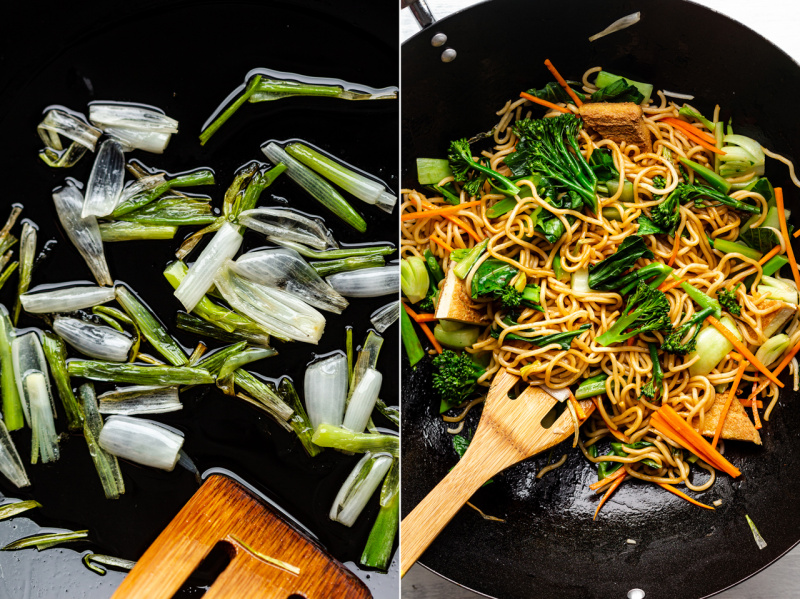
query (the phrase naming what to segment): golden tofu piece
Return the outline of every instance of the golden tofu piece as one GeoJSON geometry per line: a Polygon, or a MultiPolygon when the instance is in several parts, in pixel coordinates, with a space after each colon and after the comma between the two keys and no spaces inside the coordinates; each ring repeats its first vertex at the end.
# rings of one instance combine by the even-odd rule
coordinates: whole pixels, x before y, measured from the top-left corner
{"type": "MultiPolygon", "coordinates": [[[[749,441],[761,446],[761,440],[759,432],[752,423],[740,401],[735,398],[730,405],[721,434],[721,439],[732,440],[749,441]]],[[[702,431],[698,426],[693,424],[694,428],[702,435],[710,437],[714,436],[728,393],[724,392],[716,395],[714,403],[706,412],[702,431]]]]}
{"type": "Polygon", "coordinates": [[[458,278],[451,267],[441,288],[436,313],[436,318],[458,321],[469,324],[485,324],[488,320],[484,312],[478,309],[479,305],[473,301],[464,281],[458,278]]]}
{"type": "Polygon", "coordinates": [[[636,145],[641,152],[652,152],[652,144],[650,132],[644,124],[642,107],[631,102],[615,103],[598,102],[584,104],[580,109],[580,114],[586,126],[605,138],[618,143],[625,142],[630,145],[636,145]]]}
{"type": "Polygon", "coordinates": [[[798,308],[796,305],[779,300],[765,299],[758,304],[759,309],[763,309],[777,305],[781,305],[779,309],[764,316],[761,321],[764,334],[767,338],[772,336],[783,327],[796,312],[798,308]]]}

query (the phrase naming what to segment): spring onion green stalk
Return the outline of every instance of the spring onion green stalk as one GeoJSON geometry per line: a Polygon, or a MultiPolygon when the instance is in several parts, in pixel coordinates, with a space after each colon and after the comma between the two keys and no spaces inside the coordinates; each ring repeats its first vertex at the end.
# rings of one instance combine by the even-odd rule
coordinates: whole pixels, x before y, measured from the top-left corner
{"type": "Polygon", "coordinates": [[[121,387],[105,393],[98,398],[99,404],[99,413],[113,415],[140,415],[166,413],[181,410],[183,406],[180,401],[178,387],[144,386],[121,387]]]}
{"type": "Polygon", "coordinates": [[[216,221],[212,208],[207,200],[190,198],[185,196],[166,196],[137,210],[125,214],[117,218],[121,221],[127,221],[149,226],[167,226],[200,225],[212,223],[216,221]]]}
{"type": "Polygon", "coordinates": [[[278,394],[284,402],[294,410],[294,413],[289,421],[292,428],[306,451],[310,457],[314,457],[323,451],[324,449],[314,444],[312,440],[314,429],[291,380],[287,377],[283,377],[278,386],[278,394]]]}
{"type": "Polygon", "coordinates": [[[348,302],[322,279],[316,271],[295,251],[287,248],[278,248],[245,253],[239,257],[233,267],[236,273],[261,285],[282,290],[298,297],[314,307],[339,314],[348,306],[348,302]]]}
{"type": "Polygon", "coordinates": [[[12,343],[16,335],[7,310],[4,305],[0,304],[0,392],[2,392],[2,409],[3,419],[8,430],[14,431],[23,427],[24,423],[23,413],[18,386],[16,380],[13,363],[12,352],[12,343]]]}
{"type": "Polygon", "coordinates": [[[201,368],[207,371],[212,375],[217,377],[222,367],[227,359],[243,351],[247,348],[247,342],[241,341],[216,350],[206,355],[199,360],[196,367],[201,368]]]}
{"type": "Polygon", "coordinates": [[[87,568],[99,575],[104,576],[107,570],[96,564],[101,564],[104,566],[111,567],[123,570],[132,570],[137,562],[106,555],[92,553],[88,553],[83,556],[82,561],[87,568]]]}
{"type": "Polygon", "coordinates": [[[37,132],[45,147],[40,153],[40,157],[51,167],[71,167],[82,157],[87,149],[94,152],[97,141],[103,132],[90,126],[75,115],[56,109],[50,109],[37,127],[37,132]],[[60,137],[63,137],[73,142],[69,147],[65,149],[60,137]]]}
{"type": "Polygon", "coordinates": [[[49,383],[45,373],[38,371],[29,371],[24,374],[22,383],[24,399],[29,408],[32,433],[31,450],[31,463],[36,464],[40,458],[43,463],[47,463],[58,460],[60,456],[57,434],[55,428],[53,408],[53,401],[50,391],[49,383]]]}
{"type": "Polygon", "coordinates": [[[393,323],[397,321],[400,316],[401,306],[399,301],[395,301],[388,303],[371,314],[370,319],[372,324],[379,333],[384,333],[393,323]]]}
{"type": "Polygon", "coordinates": [[[144,365],[74,359],[68,362],[68,371],[70,376],[86,378],[91,380],[144,385],[159,385],[163,386],[182,385],[213,384],[214,380],[209,372],[201,368],[144,365]]]}
{"type": "Polygon", "coordinates": [[[399,438],[395,436],[377,433],[357,433],[344,428],[322,423],[316,430],[313,437],[314,444],[324,447],[329,447],[356,453],[375,452],[385,452],[395,457],[399,457],[399,438]]]}
{"type": "Polygon", "coordinates": [[[757,288],[758,294],[767,294],[767,299],[779,300],[793,304],[798,304],[798,291],[792,284],[769,276],[762,276],[761,281],[757,288]]]}
{"type": "Polygon", "coordinates": [[[360,560],[362,565],[383,570],[387,570],[391,556],[391,552],[398,529],[399,523],[399,461],[395,459],[383,482],[380,495],[380,510],[369,536],[360,560]]]}
{"type": "Polygon", "coordinates": [[[416,161],[418,180],[421,185],[436,185],[445,178],[453,176],[448,159],[417,158],[416,161]]]}
{"type": "MultiPolygon", "coordinates": [[[[24,377],[33,372],[47,373],[47,364],[39,338],[35,332],[32,331],[22,335],[17,334],[11,341],[13,371],[26,423],[31,426],[29,407],[24,387],[24,377]]],[[[45,376],[45,380],[49,388],[49,378],[45,376]]],[[[54,413],[55,405],[52,401],[51,406],[54,413]]]]}
{"type": "Polygon", "coordinates": [[[63,543],[83,540],[88,537],[89,531],[86,530],[72,532],[52,533],[36,535],[23,538],[8,544],[0,549],[2,551],[18,550],[33,547],[40,551],[44,550],[63,543]]]}
{"type": "Polygon", "coordinates": [[[413,367],[423,358],[425,354],[412,322],[405,310],[400,310],[401,328],[401,335],[403,342],[411,367],[413,367]]]}
{"type": "Polygon", "coordinates": [[[98,440],[101,447],[112,455],[144,465],[168,471],[172,471],[178,462],[179,454],[184,442],[183,436],[169,430],[157,423],[152,421],[124,416],[113,416],[108,419],[100,432],[98,440]]]}
{"type": "Polygon", "coordinates": [[[710,244],[714,250],[715,249],[725,254],[739,253],[753,260],[760,260],[763,254],[757,250],[740,243],[730,241],[723,239],[709,239],[710,244]]]}
{"type": "Polygon", "coordinates": [[[257,89],[261,81],[261,75],[255,75],[247,84],[242,94],[224,111],[212,122],[204,126],[199,137],[201,145],[205,145],[218,129],[244,104],[257,89]]]}
{"type": "Polygon", "coordinates": [[[104,286],[111,286],[113,282],[110,275],[104,254],[101,236],[96,218],[92,216],[85,218],[81,217],[83,198],[80,192],[71,181],[52,194],[57,213],[62,226],[68,237],[87,263],[98,283],[104,286]]]}
{"type": "Polygon", "coordinates": [[[334,188],[302,163],[288,155],[281,147],[274,142],[270,142],[261,148],[269,160],[276,164],[282,163],[286,165],[286,174],[302,187],[313,197],[351,227],[362,233],[366,231],[366,222],[334,188]]]}
{"type": "Polygon", "coordinates": [[[70,345],[85,355],[93,358],[115,362],[125,362],[128,358],[134,339],[109,327],[96,325],[79,319],[59,316],[53,320],[53,330],[70,345]]]}
{"type": "Polygon", "coordinates": [[[296,251],[301,255],[307,258],[315,260],[336,260],[359,256],[368,256],[377,254],[385,256],[394,252],[396,248],[389,246],[373,246],[355,247],[317,251],[309,248],[300,243],[296,243],[287,241],[278,241],[274,239],[269,239],[282,246],[296,251]]]}
{"type": "Polygon", "coordinates": [[[83,429],[83,414],[80,404],[75,396],[71,385],[66,363],[67,353],[65,344],[62,338],[49,332],[44,332],[42,343],[44,353],[55,381],[59,396],[66,413],[69,429],[79,431],[83,429]]]}
{"type": "Polygon", "coordinates": [[[83,424],[84,437],[107,499],[116,499],[125,492],[124,482],[118,461],[116,456],[104,450],[99,443],[99,437],[103,428],[103,420],[98,410],[97,400],[93,383],[84,383],[78,390],[85,418],[83,424]]]}
{"type": "Polygon", "coordinates": [[[778,334],[768,339],[757,351],[755,356],[763,365],[768,367],[776,361],[791,347],[789,335],[783,334],[778,334]]]}
{"type": "Polygon", "coordinates": [[[124,215],[142,208],[154,201],[171,189],[183,187],[203,185],[213,185],[215,182],[214,172],[209,169],[200,169],[195,171],[182,174],[158,184],[153,188],[134,195],[128,198],[123,197],[109,217],[115,219],[124,215]]]}
{"type": "Polygon", "coordinates": [[[174,293],[188,311],[192,311],[205,294],[211,287],[218,272],[226,261],[232,259],[238,251],[243,239],[237,227],[229,223],[225,223],[190,268],[174,293]]]}
{"type": "MultiPolygon", "coordinates": [[[[396,295],[400,288],[400,268],[395,265],[338,273],[324,278],[331,287],[343,296],[360,298],[377,297],[388,295],[396,295]]],[[[427,281],[423,292],[427,293],[427,281]]],[[[424,272],[427,278],[427,271],[424,272]]]]}
{"type": "Polygon", "coordinates": [[[684,165],[690,168],[708,182],[711,187],[724,194],[728,194],[731,188],[731,184],[723,177],[712,170],[682,156],[678,156],[678,160],[684,165]]]}
{"type": "Polygon", "coordinates": [[[415,255],[401,260],[400,266],[401,286],[403,293],[413,305],[423,300],[427,295],[430,283],[430,278],[426,266],[425,261],[415,255]]]}
{"type": "Polygon", "coordinates": [[[15,261],[8,266],[0,275],[0,290],[18,267],[19,263],[15,261]]]}
{"type": "MultiPolygon", "coordinates": [[[[689,368],[689,376],[704,376],[710,373],[733,348],[733,344],[713,326],[705,326],[696,337],[696,349],[687,355],[686,362],[690,361],[699,355],[699,358],[689,368]]],[[[732,332],[737,339],[741,340],[742,336],[735,323],[729,316],[725,315],[719,321],[732,332]]]]}
{"type": "Polygon", "coordinates": [[[276,355],[277,353],[274,349],[256,348],[248,348],[226,359],[219,372],[218,378],[225,379],[236,370],[246,365],[259,360],[276,355]]]}
{"type": "Polygon", "coordinates": [[[243,389],[263,405],[263,409],[273,416],[279,424],[288,430],[291,430],[291,425],[286,422],[292,417],[293,411],[269,386],[257,378],[251,373],[243,369],[238,369],[233,374],[233,379],[234,383],[243,389]]]}
{"type": "Polygon", "coordinates": [[[8,519],[31,509],[43,507],[37,501],[31,500],[27,500],[7,504],[0,506],[0,521],[8,519]]]}
{"type": "Polygon", "coordinates": [[[321,276],[325,276],[343,272],[375,267],[380,267],[385,265],[385,259],[379,254],[370,254],[372,255],[358,256],[334,260],[320,261],[313,261],[308,264],[321,276]]]}
{"type": "Polygon", "coordinates": [[[400,427],[400,410],[399,406],[387,406],[383,400],[379,399],[376,403],[376,407],[379,412],[396,426],[400,427]]]}
{"type": "Polygon", "coordinates": [[[608,375],[604,374],[600,374],[585,380],[580,384],[575,393],[575,398],[581,400],[586,399],[606,393],[606,386],[605,382],[608,378],[608,375]]]}
{"type": "Polygon", "coordinates": [[[687,294],[694,301],[703,309],[707,309],[709,308],[714,310],[713,316],[718,319],[722,316],[722,308],[718,300],[713,299],[704,293],[692,286],[687,282],[681,283],[681,287],[687,294]]]}
{"type": "Polygon", "coordinates": [[[340,162],[300,142],[293,142],[286,145],[285,150],[288,154],[330,181],[368,204],[375,205],[386,213],[391,213],[397,201],[397,197],[386,190],[385,186],[345,166],[340,162]]]}
{"type": "Polygon", "coordinates": [[[486,249],[488,243],[488,239],[472,247],[454,268],[454,272],[457,277],[462,280],[466,278],[473,266],[486,249]]]}
{"type": "Polygon", "coordinates": [[[144,305],[136,295],[124,286],[119,285],[115,288],[117,301],[125,310],[142,334],[159,353],[170,363],[174,366],[184,366],[187,362],[187,357],[184,351],[180,346],[169,334],[165,327],[156,317],[148,307],[144,305]]]}
{"type": "Polygon", "coordinates": [[[343,428],[357,432],[362,432],[366,427],[379,395],[382,382],[382,374],[373,368],[368,368],[360,378],[348,401],[347,407],[342,426],[343,428]]]}
{"type": "Polygon", "coordinates": [[[244,341],[256,346],[268,348],[270,339],[268,335],[262,332],[255,333],[243,331],[230,332],[211,323],[186,313],[179,312],[176,317],[176,325],[178,329],[204,336],[228,343],[234,343],[244,341]]]}
{"type": "Polygon", "coordinates": [[[90,216],[103,217],[112,213],[120,199],[124,184],[125,166],[125,159],[122,146],[117,140],[108,139],[101,144],[94,163],[86,188],[81,218],[86,218],[90,216]]]}
{"type": "Polygon", "coordinates": [[[442,321],[434,327],[434,336],[441,344],[451,349],[462,349],[473,345],[477,340],[480,335],[480,327],[465,325],[461,323],[453,323],[459,325],[454,328],[450,328],[442,321]]]}
{"type": "Polygon", "coordinates": [[[20,256],[19,279],[17,293],[17,298],[14,309],[13,322],[16,327],[21,309],[20,296],[27,292],[30,285],[36,252],[37,234],[37,230],[30,222],[26,221],[23,226],[20,242],[20,256]]]}
{"type": "Polygon", "coordinates": [[[116,222],[102,223],[99,226],[102,242],[115,242],[145,240],[156,240],[173,239],[177,231],[177,226],[171,225],[147,225],[135,222],[115,221],[116,222]]]}
{"type": "Polygon", "coordinates": [[[348,367],[346,355],[338,353],[309,365],[305,372],[304,381],[305,403],[311,425],[316,430],[322,423],[341,427],[345,414],[345,404],[348,392],[348,367]]]}
{"type": "Polygon", "coordinates": [[[325,320],[323,315],[291,294],[250,281],[234,272],[233,262],[229,261],[221,269],[214,280],[218,290],[224,298],[234,309],[258,323],[265,332],[276,337],[287,340],[292,339],[317,344],[324,330],[325,320]]]}
{"type": "Polygon", "coordinates": [[[18,488],[22,488],[30,485],[30,481],[25,471],[22,461],[5,424],[0,419],[0,472],[13,484],[18,488]]]}
{"type": "Polygon", "coordinates": [[[34,293],[28,292],[20,296],[21,303],[26,312],[38,314],[45,313],[66,313],[89,308],[112,301],[115,297],[113,288],[93,286],[79,286],[34,293]]]}
{"type": "Polygon", "coordinates": [[[335,499],[329,515],[331,519],[349,527],[353,525],[363,510],[370,498],[386,475],[393,462],[389,455],[366,453],[347,477],[335,499]]]}
{"type": "Polygon", "coordinates": [[[319,96],[354,101],[396,99],[398,90],[394,87],[378,88],[343,81],[341,85],[333,85],[327,78],[313,77],[303,77],[304,81],[297,81],[292,79],[296,74],[264,69],[264,76],[260,80],[254,93],[249,97],[248,102],[253,103],[277,100],[294,96],[319,96]]]}

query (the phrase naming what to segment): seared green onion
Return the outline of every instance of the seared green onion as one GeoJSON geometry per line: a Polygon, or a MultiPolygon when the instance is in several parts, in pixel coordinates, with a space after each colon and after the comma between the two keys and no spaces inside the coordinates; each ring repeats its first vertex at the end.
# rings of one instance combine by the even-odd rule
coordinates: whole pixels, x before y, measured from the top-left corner
{"type": "Polygon", "coordinates": [[[242,341],[248,342],[253,345],[268,348],[270,339],[268,335],[262,332],[254,333],[240,330],[235,332],[230,332],[211,323],[196,317],[190,314],[179,312],[176,317],[176,324],[177,328],[185,331],[219,340],[228,343],[234,343],[242,341]]]}
{"type": "Polygon", "coordinates": [[[218,378],[222,379],[226,378],[236,370],[248,364],[278,354],[275,350],[271,348],[267,349],[263,348],[248,348],[226,359],[219,372],[218,378]]]}
{"type": "Polygon", "coordinates": [[[22,461],[5,424],[0,419],[0,472],[12,483],[19,488],[29,486],[30,482],[24,468],[22,461]]]}
{"type": "Polygon", "coordinates": [[[396,264],[387,266],[339,273],[327,276],[326,280],[331,287],[343,296],[360,298],[377,297],[388,295],[396,295],[400,289],[400,269],[396,264]]]}
{"type": "Polygon", "coordinates": [[[0,520],[5,520],[31,509],[42,507],[41,504],[34,500],[26,500],[7,504],[0,506],[0,520]]]}
{"type": "Polygon", "coordinates": [[[16,334],[7,310],[4,305],[0,304],[0,390],[2,394],[2,413],[7,429],[13,431],[22,428],[24,424],[23,413],[19,391],[14,370],[12,354],[12,343],[16,334]]]}
{"type": "Polygon", "coordinates": [[[70,376],[86,378],[92,380],[147,385],[184,385],[211,384],[215,381],[208,371],[198,368],[163,366],[150,366],[88,360],[70,360],[67,365],[70,376]]]}
{"type": "Polygon", "coordinates": [[[382,382],[382,374],[373,368],[368,368],[361,376],[349,399],[342,427],[357,432],[363,431],[366,427],[378,397],[382,382]]]}
{"type": "Polygon", "coordinates": [[[310,262],[309,265],[322,277],[342,272],[375,267],[380,267],[385,265],[385,261],[382,255],[378,254],[370,254],[372,255],[358,256],[333,260],[317,261],[310,262]]]}
{"type": "Polygon", "coordinates": [[[114,139],[106,139],[101,145],[94,162],[85,191],[81,217],[86,218],[90,216],[104,217],[110,214],[119,202],[124,184],[125,168],[125,160],[122,145],[114,139]]]}
{"type": "Polygon", "coordinates": [[[152,226],[173,226],[209,224],[216,220],[211,206],[208,201],[181,196],[169,196],[158,200],[139,209],[115,218],[121,221],[127,221],[152,226]]]}
{"type": "Polygon", "coordinates": [[[389,564],[392,549],[399,525],[399,462],[396,458],[384,479],[380,494],[380,509],[374,525],[370,532],[366,545],[359,562],[364,566],[386,570],[389,564]]]}
{"type": "Polygon", "coordinates": [[[37,550],[41,551],[63,543],[83,540],[88,537],[89,530],[82,530],[80,531],[71,531],[59,533],[52,533],[36,535],[23,538],[8,544],[0,549],[1,551],[17,550],[32,547],[36,547],[37,550]]]}
{"type": "Polygon", "coordinates": [[[142,240],[156,240],[173,239],[177,231],[177,226],[165,225],[147,225],[134,222],[116,221],[115,222],[101,223],[99,226],[102,242],[116,242],[142,240]]]}
{"type": "Polygon", "coordinates": [[[295,250],[304,257],[317,260],[334,260],[358,256],[367,256],[375,254],[386,255],[393,253],[396,249],[390,246],[360,247],[355,247],[318,251],[313,250],[301,244],[287,241],[278,241],[272,240],[284,247],[295,250]]]}
{"type": "Polygon", "coordinates": [[[144,465],[168,471],[172,471],[179,461],[179,454],[184,442],[184,437],[153,421],[125,416],[116,415],[109,418],[100,432],[99,443],[104,450],[119,457],[144,465]]]}
{"type": "Polygon", "coordinates": [[[55,381],[58,392],[67,416],[69,430],[82,430],[84,417],[82,409],[75,396],[71,385],[66,363],[67,354],[65,342],[58,336],[45,331],[42,343],[44,353],[55,381]]]}
{"type": "Polygon", "coordinates": [[[251,373],[243,369],[238,369],[233,374],[233,378],[234,384],[245,390],[248,394],[260,402],[266,412],[273,416],[278,423],[288,430],[291,430],[291,425],[287,423],[293,414],[293,410],[266,384],[257,378],[251,373]]]}
{"type": "Polygon", "coordinates": [[[99,410],[100,414],[121,415],[141,415],[166,413],[181,410],[183,406],[179,397],[178,387],[144,386],[122,387],[105,393],[99,397],[99,410]]]}
{"type": "Polygon", "coordinates": [[[313,443],[312,439],[314,431],[307,414],[291,381],[288,377],[283,377],[278,386],[278,393],[285,403],[293,409],[294,413],[289,421],[292,428],[306,451],[310,457],[314,457],[324,450],[313,443]]]}
{"type": "Polygon", "coordinates": [[[37,464],[40,458],[43,463],[47,463],[58,460],[60,456],[60,452],[58,444],[59,438],[55,429],[53,403],[48,380],[45,373],[38,371],[27,371],[24,375],[22,383],[24,399],[29,408],[31,429],[32,429],[31,454],[31,464],[37,464]]]}
{"type": "Polygon", "coordinates": [[[14,309],[13,320],[16,327],[21,309],[21,305],[20,296],[27,292],[30,285],[34,262],[36,254],[37,232],[36,228],[29,222],[25,222],[23,226],[20,243],[20,258],[19,279],[17,293],[17,298],[14,309]]]}
{"type": "Polygon", "coordinates": [[[116,287],[116,298],[144,336],[156,350],[174,366],[181,366],[187,364],[187,358],[184,351],[170,335],[164,326],[156,317],[141,301],[135,294],[122,285],[116,287]]]}
{"type": "Polygon", "coordinates": [[[345,82],[341,85],[333,85],[327,78],[313,77],[303,77],[303,81],[293,80],[294,74],[264,69],[264,76],[258,75],[260,79],[253,94],[247,99],[251,103],[277,100],[294,96],[319,96],[354,101],[397,99],[397,88],[391,87],[377,89],[360,84],[345,82]]]}
{"type": "Polygon", "coordinates": [[[16,260],[8,266],[0,275],[0,290],[15,271],[18,268],[19,264],[16,260]]]}
{"type": "Polygon", "coordinates": [[[340,489],[335,499],[329,515],[331,519],[349,527],[353,525],[360,514],[388,471],[394,461],[389,455],[366,453],[350,473],[340,489]]]}
{"type": "Polygon", "coordinates": [[[40,292],[29,292],[20,296],[21,303],[26,312],[35,314],[48,313],[67,313],[92,307],[109,302],[115,299],[114,289],[109,287],[89,286],[79,286],[40,292]]]}
{"type": "Polygon", "coordinates": [[[134,195],[128,198],[123,198],[111,214],[110,217],[115,219],[121,216],[139,209],[149,204],[168,191],[173,188],[201,185],[212,185],[215,183],[214,172],[208,169],[200,169],[195,171],[179,175],[171,179],[164,181],[153,188],[134,195]]]}
{"type": "Polygon", "coordinates": [[[91,323],[76,318],[57,316],[53,322],[53,330],[70,345],[85,355],[93,358],[115,362],[123,362],[127,360],[134,341],[131,337],[112,328],[91,323]]]}
{"type": "Polygon", "coordinates": [[[347,359],[343,354],[338,353],[309,365],[305,372],[304,383],[305,402],[311,424],[314,429],[318,428],[321,424],[342,425],[345,412],[345,405],[348,389],[348,376],[347,359]]]}
{"type": "Polygon", "coordinates": [[[322,424],[316,430],[313,437],[314,444],[324,447],[330,447],[345,451],[358,453],[371,452],[386,452],[395,457],[399,456],[399,438],[395,436],[377,433],[358,433],[339,427],[327,424],[322,424]]]}
{"type": "Polygon", "coordinates": [[[256,90],[261,80],[261,75],[256,75],[248,82],[242,94],[225,110],[212,122],[204,126],[200,136],[201,145],[205,145],[214,134],[250,97],[256,90]]]}
{"type": "Polygon", "coordinates": [[[99,445],[99,437],[103,427],[103,420],[99,412],[93,383],[85,383],[78,389],[85,418],[83,425],[84,437],[107,499],[116,499],[125,492],[124,482],[117,458],[99,445]]]}
{"type": "Polygon", "coordinates": [[[400,410],[399,406],[388,406],[382,399],[378,399],[376,403],[376,407],[378,411],[395,425],[399,427],[400,425],[400,410]]]}
{"type": "Polygon", "coordinates": [[[137,562],[100,554],[88,553],[83,556],[82,561],[87,568],[102,576],[106,574],[106,570],[95,564],[101,564],[105,566],[126,570],[131,570],[137,562]]]}
{"type": "Polygon", "coordinates": [[[370,319],[371,323],[380,334],[386,331],[400,316],[401,306],[399,301],[396,301],[388,303],[371,314],[370,319]]]}
{"type": "Polygon", "coordinates": [[[22,211],[22,207],[19,205],[13,205],[8,218],[2,229],[0,229],[0,254],[4,254],[18,241],[16,237],[10,233],[10,232],[22,211]]]}

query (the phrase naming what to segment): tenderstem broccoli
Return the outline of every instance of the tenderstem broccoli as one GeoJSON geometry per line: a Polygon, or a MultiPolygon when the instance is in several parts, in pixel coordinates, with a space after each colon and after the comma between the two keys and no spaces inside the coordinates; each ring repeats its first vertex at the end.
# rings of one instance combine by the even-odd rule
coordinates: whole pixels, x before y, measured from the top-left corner
{"type": "Polygon", "coordinates": [[[629,299],[621,316],[610,329],[596,338],[596,342],[601,346],[605,346],[624,341],[641,333],[652,331],[671,331],[672,327],[669,315],[670,305],[664,293],[652,288],[645,283],[639,282],[635,292],[629,299]]]}
{"type": "Polygon", "coordinates": [[[723,290],[718,291],[717,298],[722,307],[730,313],[737,316],[741,315],[741,307],[736,298],[735,290],[723,290]]]}
{"type": "Polygon", "coordinates": [[[708,187],[684,183],[677,186],[674,193],[678,193],[682,202],[693,201],[696,207],[706,207],[706,200],[712,201],[710,205],[721,204],[740,211],[752,213],[761,213],[761,207],[744,203],[729,196],[715,189],[708,187]]]}
{"type": "Polygon", "coordinates": [[[664,341],[661,346],[661,349],[667,352],[683,356],[695,350],[696,346],[696,339],[702,327],[701,325],[706,318],[714,315],[714,308],[708,307],[698,312],[686,322],[674,330],[664,341]],[[686,338],[690,331],[694,327],[690,337],[686,338]]]}
{"type": "Polygon", "coordinates": [[[677,189],[672,192],[659,204],[651,209],[651,218],[653,223],[661,229],[663,233],[673,235],[680,222],[680,206],[681,192],[677,189]]]}
{"type": "MultiPolygon", "coordinates": [[[[512,195],[518,195],[521,191],[511,180],[473,159],[469,143],[465,138],[451,142],[448,152],[448,158],[455,181],[463,183],[467,182],[471,172],[475,171],[479,174],[473,179],[480,181],[482,175],[494,180],[499,190],[512,195]]],[[[473,184],[469,185],[468,193],[475,196],[479,190],[479,185],[473,184]]]]}
{"type": "Polygon", "coordinates": [[[474,393],[477,386],[477,381],[485,372],[485,368],[474,362],[467,353],[459,354],[446,348],[442,353],[433,360],[433,364],[437,371],[433,376],[432,386],[439,394],[441,399],[440,412],[444,412],[453,407],[462,403],[474,393]]]}

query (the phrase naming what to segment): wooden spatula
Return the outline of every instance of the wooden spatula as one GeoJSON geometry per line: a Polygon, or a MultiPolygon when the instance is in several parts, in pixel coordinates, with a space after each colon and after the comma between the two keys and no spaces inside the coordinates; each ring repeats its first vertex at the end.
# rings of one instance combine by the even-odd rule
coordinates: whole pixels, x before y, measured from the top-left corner
{"type": "Polygon", "coordinates": [[[112,599],[170,599],[218,542],[226,543],[232,556],[231,561],[206,592],[203,599],[285,599],[296,596],[311,599],[327,599],[332,597],[354,599],[371,598],[371,593],[355,575],[325,552],[319,545],[298,531],[243,486],[227,476],[213,474],[207,480],[150,547],[118,588],[112,599]],[[266,560],[262,556],[274,559],[299,569],[299,574],[266,560]]]}
{"type": "MultiPolygon", "coordinates": [[[[496,375],[490,388],[476,432],[464,456],[448,474],[415,508],[401,523],[401,576],[405,574],[460,509],[479,488],[493,476],[512,465],[558,444],[574,433],[574,425],[570,413],[566,410],[548,429],[542,426],[541,421],[558,401],[550,395],[537,387],[528,387],[515,399],[509,399],[508,394],[520,378],[503,370],[496,375]]],[[[595,407],[590,400],[580,402],[587,416],[595,407]]]]}

